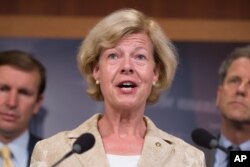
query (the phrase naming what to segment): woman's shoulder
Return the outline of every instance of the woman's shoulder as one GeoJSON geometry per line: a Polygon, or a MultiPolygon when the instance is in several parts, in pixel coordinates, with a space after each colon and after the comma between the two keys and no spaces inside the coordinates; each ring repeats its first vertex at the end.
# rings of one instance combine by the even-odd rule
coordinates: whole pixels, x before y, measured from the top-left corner
{"type": "Polygon", "coordinates": [[[95,132],[97,129],[97,121],[101,115],[100,114],[96,114],[91,117],[75,128],[71,130],[67,130],[59,132],[55,134],[43,139],[44,140],[39,141],[40,144],[52,143],[57,144],[63,143],[67,143],[69,141],[67,140],[76,139],[82,134],[85,133],[95,133],[95,132]]]}
{"type": "Polygon", "coordinates": [[[168,144],[175,148],[175,150],[189,152],[187,153],[194,154],[203,154],[203,152],[194,146],[185,141],[181,138],[173,135],[165,131],[164,131],[156,126],[148,117],[146,117],[147,121],[148,133],[146,133],[150,136],[153,136],[157,138],[159,138],[168,144]]]}
{"type": "Polygon", "coordinates": [[[194,146],[187,142],[183,139],[179,137],[173,135],[161,130],[159,130],[161,134],[162,139],[167,141],[171,142],[171,145],[173,145],[175,149],[181,151],[181,152],[185,152],[191,155],[202,155],[203,153],[202,151],[194,146]]]}

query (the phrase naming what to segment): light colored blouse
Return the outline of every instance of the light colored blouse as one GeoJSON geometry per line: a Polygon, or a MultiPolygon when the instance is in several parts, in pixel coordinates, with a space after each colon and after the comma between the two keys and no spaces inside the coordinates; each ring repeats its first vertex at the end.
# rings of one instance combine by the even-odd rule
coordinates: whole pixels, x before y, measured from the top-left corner
{"type": "Polygon", "coordinates": [[[140,155],[135,155],[127,156],[119,155],[107,154],[108,162],[109,160],[110,167],[137,167],[138,162],[140,157],[140,155]]]}

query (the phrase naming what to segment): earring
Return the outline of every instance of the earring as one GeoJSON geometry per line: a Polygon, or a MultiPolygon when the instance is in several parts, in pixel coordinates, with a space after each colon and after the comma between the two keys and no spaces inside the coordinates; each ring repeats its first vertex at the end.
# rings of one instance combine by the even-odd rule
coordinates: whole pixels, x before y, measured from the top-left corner
{"type": "Polygon", "coordinates": [[[160,85],[155,81],[152,83],[153,87],[158,87],[160,85]]]}
{"type": "Polygon", "coordinates": [[[100,81],[98,80],[96,80],[96,85],[99,85],[100,83],[100,81]]]}

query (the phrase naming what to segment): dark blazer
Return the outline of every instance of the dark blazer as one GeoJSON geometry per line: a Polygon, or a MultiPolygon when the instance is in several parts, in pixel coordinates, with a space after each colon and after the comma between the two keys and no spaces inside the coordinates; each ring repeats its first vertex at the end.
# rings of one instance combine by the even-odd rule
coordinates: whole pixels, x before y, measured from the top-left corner
{"type": "Polygon", "coordinates": [[[28,160],[27,167],[31,166],[30,165],[30,161],[33,150],[35,145],[38,141],[42,139],[42,138],[36,136],[30,133],[29,132],[29,136],[28,149],[27,147],[28,151],[28,160]]]}
{"type": "Polygon", "coordinates": [[[216,149],[209,150],[207,149],[205,150],[204,151],[206,159],[206,167],[213,167],[214,166],[215,156],[216,149]]]}

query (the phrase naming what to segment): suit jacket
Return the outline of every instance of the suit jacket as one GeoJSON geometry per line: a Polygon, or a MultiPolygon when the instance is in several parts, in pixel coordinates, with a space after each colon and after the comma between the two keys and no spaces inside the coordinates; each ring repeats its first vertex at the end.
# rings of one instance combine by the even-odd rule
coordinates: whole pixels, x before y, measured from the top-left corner
{"type": "Polygon", "coordinates": [[[29,133],[29,134],[28,149],[27,147],[28,151],[28,158],[27,167],[31,166],[30,165],[31,156],[36,143],[42,139],[36,136],[31,133],[29,133]]]}
{"type": "MultiPolygon", "coordinates": [[[[31,167],[43,167],[50,166],[70,151],[75,140],[82,134],[87,132],[91,133],[95,136],[96,142],[94,147],[84,153],[80,154],[74,154],[66,159],[60,163],[60,167],[109,167],[109,163],[107,158],[105,152],[103,145],[102,140],[97,127],[97,122],[101,115],[97,114],[91,118],[72,131],[67,131],[61,132],[47,139],[45,139],[37,143],[33,152],[31,160],[31,167]]],[[[145,120],[147,124],[147,131],[141,156],[138,163],[138,167],[205,167],[205,160],[203,152],[192,146],[188,144],[179,138],[173,136],[157,128],[149,118],[145,117],[145,120]]]]}

